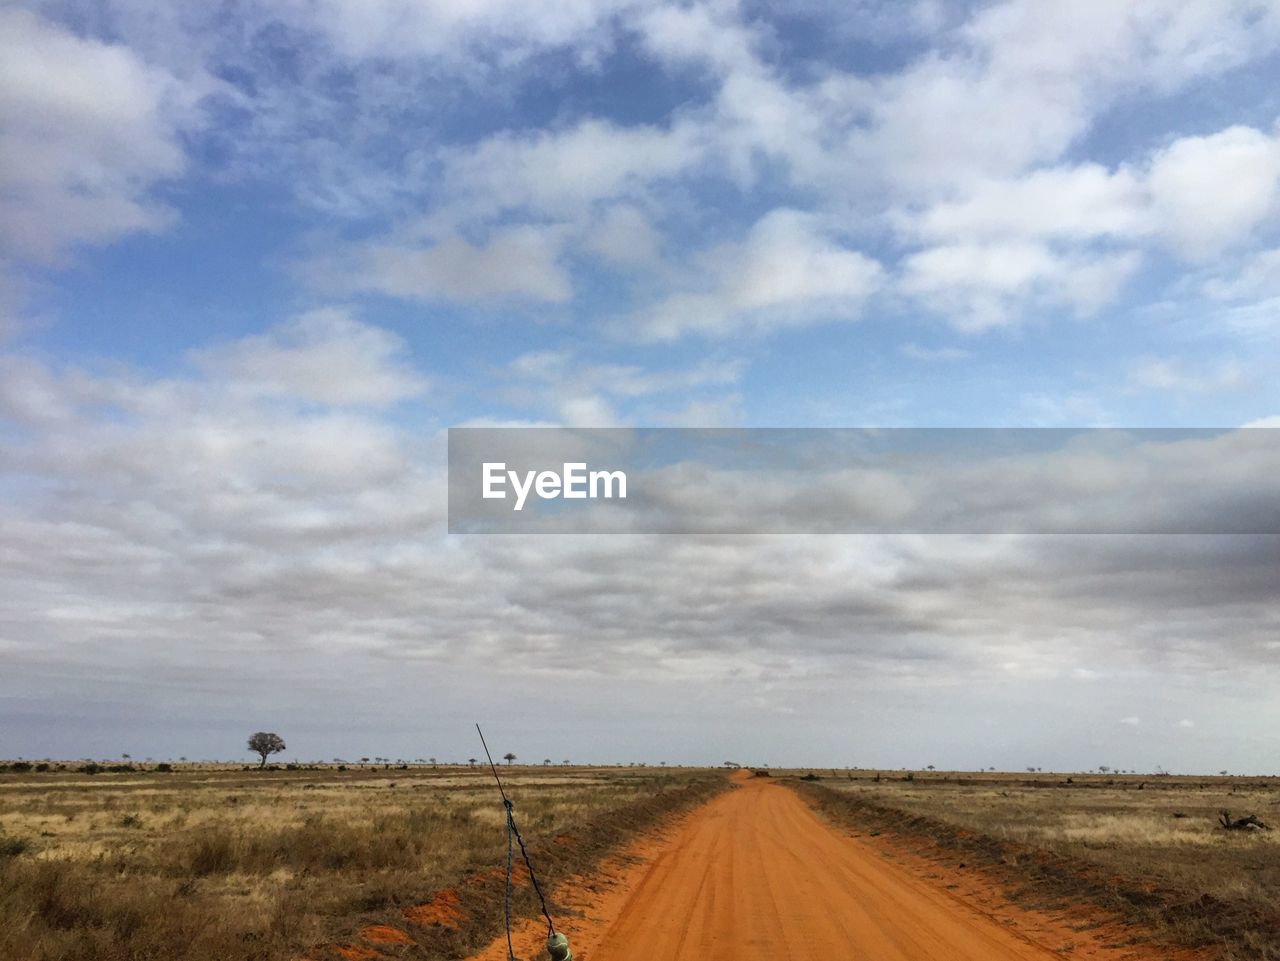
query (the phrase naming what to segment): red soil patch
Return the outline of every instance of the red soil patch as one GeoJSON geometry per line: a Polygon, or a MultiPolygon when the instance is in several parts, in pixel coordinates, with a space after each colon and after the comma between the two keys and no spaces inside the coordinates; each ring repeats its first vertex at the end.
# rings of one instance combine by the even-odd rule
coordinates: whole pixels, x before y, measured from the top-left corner
{"type": "Polygon", "coordinates": [[[379,957],[378,952],[372,949],[353,945],[346,946],[335,946],[334,949],[338,955],[347,961],[370,961],[379,957]]]}
{"type": "Polygon", "coordinates": [[[404,932],[386,925],[371,925],[362,929],[360,933],[362,938],[374,944],[408,944],[413,943],[411,938],[404,932]]]}
{"type": "Polygon", "coordinates": [[[423,925],[437,925],[456,929],[465,915],[461,909],[458,893],[450,888],[436,893],[430,902],[405,909],[403,913],[407,920],[413,923],[423,925]]]}

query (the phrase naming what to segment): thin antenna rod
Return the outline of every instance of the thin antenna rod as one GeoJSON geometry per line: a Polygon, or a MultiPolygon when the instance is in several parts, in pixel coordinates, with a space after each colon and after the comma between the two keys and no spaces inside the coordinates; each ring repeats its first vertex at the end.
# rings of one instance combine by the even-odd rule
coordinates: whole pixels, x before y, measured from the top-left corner
{"type": "Polygon", "coordinates": [[[506,874],[506,892],[504,902],[504,912],[506,919],[509,959],[515,961],[511,940],[510,914],[511,864],[511,839],[513,835],[519,845],[520,853],[528,871],[532,886],[538,898],[542,912],[547,922],[549,939],[557,934],[542,891],[528,855],[524,840],[516,826],[513,813],[513,805],[507,797],[495,764],[485,741],[480,725],[476,722],[476,727],[492,772],[503,800],[507,819],[508,837],[508,856],[506,874]]]}
{"type": "Polygon", "coordinates": [[[476,727],[486,754],[491,770],[499,788],[501,796],[505,802],[509,803],[497,770],[484,738],[480,725],[476,722],[476,727]]]}

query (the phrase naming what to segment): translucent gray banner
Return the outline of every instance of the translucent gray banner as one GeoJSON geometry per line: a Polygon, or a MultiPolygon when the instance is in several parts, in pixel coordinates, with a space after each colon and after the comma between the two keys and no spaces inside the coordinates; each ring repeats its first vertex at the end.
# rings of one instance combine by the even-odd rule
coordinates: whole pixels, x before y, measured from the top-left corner
{"type": "Polygon", "coordinates": [[[449,531],[458,534],[563,533],[710,534],[847,533],[1084,534],[1091,533],[1280,534],[1280,430],[1263,428],[1211,429],[891,429],[455,428],[449,430],[449,531]]]}

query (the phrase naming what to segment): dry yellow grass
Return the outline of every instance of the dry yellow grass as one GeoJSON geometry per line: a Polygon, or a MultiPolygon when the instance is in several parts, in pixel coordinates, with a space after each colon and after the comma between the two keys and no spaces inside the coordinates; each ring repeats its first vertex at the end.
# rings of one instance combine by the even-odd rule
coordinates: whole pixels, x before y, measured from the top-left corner
{"type": "Polygon", "coordinates": [[[1132,916],[1188,945],[1216,945],[1227,958],[1280,959],[1280,831],[1226,831],[1218,824],[1218,813],[1253,814],[1280,829],[1280,778],[1256,778],[1029,774],[1024,776],[930,772],[818,772],[816,799],[832,813],[875,828],[931,838],[953,848],[1019,869],[1023,879],[1038,882],[1023,892],[1035,896],[1081,894],[1132,916]]]}
{"type": "MultiPolygon", "coordinates": [[[[209,770],[85,775],[70,773],[0,773],[0,957],[35,961],[282,959],[344,936],[362,919],[399,911],[500,865],[505,854],[504,814],[488,773],[478,769],[258,771],[209,770]]],[[[504,772],[523,830],[545,857],[549,871],[583,867],[609,843],[602,821],[614,822],[620,843],[633,817],[708,775],[650,769],[516,769],[504,772]],[[555,839],[571,840],[583,834],[584,843],[554,845],[555,839]]],[[[487,917],[446,938],[438,954],[415,949],[414,957],[448,957],[471,939],[494,933],[487,917]]]]}

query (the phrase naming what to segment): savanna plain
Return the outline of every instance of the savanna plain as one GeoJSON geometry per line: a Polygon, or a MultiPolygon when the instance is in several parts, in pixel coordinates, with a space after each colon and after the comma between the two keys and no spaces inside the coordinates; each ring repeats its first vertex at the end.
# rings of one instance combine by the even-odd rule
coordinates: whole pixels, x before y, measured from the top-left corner
{"type": "MultiPolygon", "coordinates": [[[[332,765],[258,770],[234,766],[133,764],[110,768],[0,764],[0,958],[15,961],[249,961],[403,958],[448,959],[472,957],[502,933],[503,868],[507,843],[503,810],[490,773],[468,765],[332,765]]],[[[1259,826],[1223,827],[1251,814],[1264,825],[1280,823],[1280,780],[1274,778],[928,772],[807,769],[758,773],[770,791],[794,792],[830,827],[833,845],[845,834],[874,845],[878,855],[960,900],[998,901],[1011,910],[1056,911],[1083,932],[1165,955],[1234,961],[1280,958],[1280,833],[1259,826]]],[[[718,797],[747,787],[748,772],[647,767],[516,766],[501,767],[535,866],[548,889],[553,912],[573,910],[563,896],[565,879],[588,879],[637,842],[659,844],[664,825],[685,821],[718,797]]],[[[526,920],[539,914],[526,873],[516,870],[513,913],[526,920]]]]}

